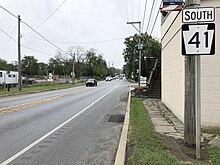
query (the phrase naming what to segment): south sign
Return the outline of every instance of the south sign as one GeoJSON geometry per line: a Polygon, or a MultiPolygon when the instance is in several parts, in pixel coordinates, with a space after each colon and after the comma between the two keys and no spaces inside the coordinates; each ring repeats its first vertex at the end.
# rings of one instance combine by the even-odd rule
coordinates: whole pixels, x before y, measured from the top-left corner
{"type": "Polygon", "coordinates": [[[213,7],[202,7],[200,8],[187,8],[183,10],[182,17],[183,17],[182,19],[183,23],[190,23],[207,22],[213,22],[215,19],[215,11],[213,7]]]}

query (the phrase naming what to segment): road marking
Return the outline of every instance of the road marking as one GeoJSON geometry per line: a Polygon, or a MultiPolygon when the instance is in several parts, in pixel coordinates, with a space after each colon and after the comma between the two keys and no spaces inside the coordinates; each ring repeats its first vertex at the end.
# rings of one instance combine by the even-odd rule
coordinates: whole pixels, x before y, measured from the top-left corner
{"type": "Polygon", "coordinates": [[[8,164],[17,158],[21,155],[25,153],[25,152],[29,150],[36,145],[49,136],[59,129],[72,120],[78,116],[82,113],[87,110],[95,104],[106,96],[118,87],[119,86],[115,86],[114,88],[99,98],[95,101],[79,112],[70,118],[66,121],[55,128],[37,140],[25,148],[20,151],[19,152],[8,159],[0,164],[1,165],[6,165],[8,164]]]}
{"type": "Polygon", "coordinates": [[[35,106],[48,102],[64,97],[65,96],[57,96],[53,97],[45,99],[35,101],[21,104],[16,105],[4,108],[1,108],[0,111],[0,115],[6,114],[8,113],[15,112],[19,110],[35,106]]]}
{"type": "MultiPolygon", "coordinates": [[[[15,112],[19,110],[21,110],[27,108],[28,108],[42,104],[52,101],[54,101],[54,100],[68,96],[74,95],[80,93],[81,93],[81,91],[79,92],[72,92],[62,95],[48,98],[40,100],[30,102],[16,105],[8,107],[2,108],[0,108],[0,116],[3,115],[10,113],[15,112]]],[[[87,91],[86,89],[85,91],[87,91]]]]}

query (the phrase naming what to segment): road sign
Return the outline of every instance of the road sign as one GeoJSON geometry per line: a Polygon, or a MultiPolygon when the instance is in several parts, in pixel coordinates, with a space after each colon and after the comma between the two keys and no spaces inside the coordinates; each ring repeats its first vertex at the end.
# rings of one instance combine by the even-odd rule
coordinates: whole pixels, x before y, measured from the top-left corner
{"type": "Polygon", "coordinates": [[[206,24],[183,24],[182,27],[182,55],[214,55],[215,53],[215,24],[213,23],[210,23],[206,24]]]}
{"type": "Polygon", "coordinates": [[[186,8],[183,10],[182,11],[182,22],[185,23],[192,23],[209,22],[213,22],[215,19],[215,11],[214,7],[201,7],[197,8],[186,8]]]}

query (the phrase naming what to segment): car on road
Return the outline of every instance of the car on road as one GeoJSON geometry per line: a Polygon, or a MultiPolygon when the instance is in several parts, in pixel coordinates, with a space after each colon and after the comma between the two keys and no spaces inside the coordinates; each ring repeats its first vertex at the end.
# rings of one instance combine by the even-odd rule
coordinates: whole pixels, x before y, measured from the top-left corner
{"type": "Polygon", "coordinates": [[[86,87],[93,86],[97,86],[97,81],[94,79],[88,79],[86,82],[86,87]]]}
{"type": "Polygon", "coordinates": [[[108,81],[112,81],[113,78],[110,76],[108,76],[108,78],[107,76],[105,80],[108,81]]]}

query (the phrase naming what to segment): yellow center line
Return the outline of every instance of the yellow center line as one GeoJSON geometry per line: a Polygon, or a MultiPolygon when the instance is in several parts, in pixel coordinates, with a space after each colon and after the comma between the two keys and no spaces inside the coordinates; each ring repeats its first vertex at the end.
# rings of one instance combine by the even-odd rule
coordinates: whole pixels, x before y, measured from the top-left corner
{"type": "Polygon", "coordinates": [[[26,103],[24,103],[20,104],[7,107],[3,108],[0,108],[0,115],[4,115],[12,112],[16,112],[16,111],[28,108],[42,104],[56,100],[60,98],[66,97],[67,96],[71,96],[82,92],[71,92],[63,95],[62,95],[48,98],[40,100],[30,102],[26,103]]]}

